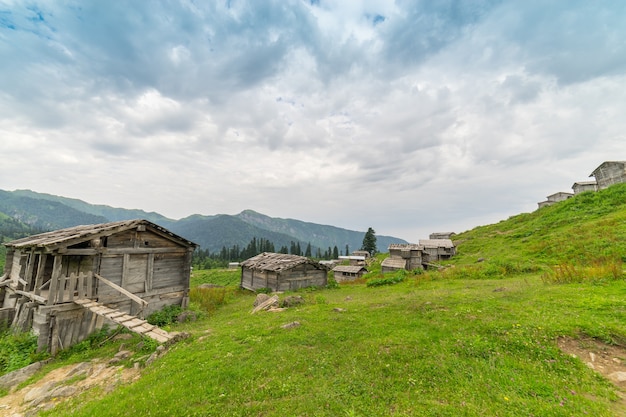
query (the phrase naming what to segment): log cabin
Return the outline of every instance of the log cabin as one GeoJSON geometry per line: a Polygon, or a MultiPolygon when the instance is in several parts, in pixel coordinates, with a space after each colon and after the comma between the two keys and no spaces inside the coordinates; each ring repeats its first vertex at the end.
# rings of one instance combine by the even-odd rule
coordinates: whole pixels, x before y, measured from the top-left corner
{"type": "Polygon", "coordinates": [[[144,317],[169,305],[187,306],[188,300],[192,255],[196,244],[146,220],[130,220],[102,224],[78,226],[40,234],[6,243],[7,251],[5,273],[0,279],[0,320],[17,331],[32,331],[38,338],[39,350],[46,349],[53,354],[85,339],[90,334],[106,325],[120,324],[135,332],[144,334],[163,343],[170,338],[167,333],[145,322],[144,317]]]}
{"type": "Polygon", "coordinates": [[[306,257],[287,254],[265,252],[241,262],[242,272],[240,286],[245,289],[254,291],[267,288],[273,291],[291,291],[307,287],[327,285],[327,268],[316,261],[306,257]]]}
{"type": "Polygon", "coordinates": [[[626,161],[605,161],[590,174],[590,177],[595,177],[597,185],[597,189],[600,190],[607,188],[611,185],[618,183],[626,182],[626,161]]]}

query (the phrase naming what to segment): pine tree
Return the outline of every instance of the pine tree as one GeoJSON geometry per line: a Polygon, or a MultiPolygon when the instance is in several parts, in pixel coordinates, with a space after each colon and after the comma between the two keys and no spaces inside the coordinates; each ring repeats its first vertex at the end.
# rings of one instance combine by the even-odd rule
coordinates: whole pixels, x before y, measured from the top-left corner
{"type": "Polygon", "coordinates": [[[369,227],[363,239],[361,250],[363,250],[369,252],[372,256],[377,252],[375,232],[373,228],[369,227]]]}

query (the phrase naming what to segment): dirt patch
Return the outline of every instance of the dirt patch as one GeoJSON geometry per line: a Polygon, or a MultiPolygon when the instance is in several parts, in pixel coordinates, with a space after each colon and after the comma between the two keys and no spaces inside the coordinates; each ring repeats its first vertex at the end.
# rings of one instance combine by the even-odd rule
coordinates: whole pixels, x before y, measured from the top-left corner
{"type": "Polygon", "coordinates": [[[617,393],[621,399],[616,407],[626,414],[626,348],[607,344],[597,340],[589,338],[578,339],[568,338],[559,338],[557,342],[559,348],[564,352],[578,358],[590,368],[603,376],[614,384],[617,388],[617,393]]]}
{"type": "Polygon", "coordinates": [[[0,398],[0,417],[18,417],[35,415],[40,411],[49,409],[80,394],[85,391],[96,386],[103,387],[107,393],[119,385],[129,383],[139,378],[140,372],[138,368],[128,368],[116,365],[112,366],[108,361],[102,360],[93,361],[70,365],[51,371],[40,380],[35,383],[0,398]]]}

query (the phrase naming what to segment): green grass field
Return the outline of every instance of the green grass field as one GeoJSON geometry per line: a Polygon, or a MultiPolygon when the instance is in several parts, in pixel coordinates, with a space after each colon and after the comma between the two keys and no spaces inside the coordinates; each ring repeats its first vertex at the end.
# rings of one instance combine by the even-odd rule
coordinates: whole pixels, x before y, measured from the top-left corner
{"type": "MultiPolygon", "coordinates": [[[[395,285],[366,286],[366,280],[385,278],[375,266],[367,279],[355,284],[342,284],[339,288],[301,291],[305,304],[282,311],[251,314],[255,294],[237,289],[240,270],[193,271],[192,287],[211,282],[225,287],[192,293],[192,308],[202,313],[197,321],[169,326],[168,330],[189,332],[192,336],[174,345],[167,354],[145,368],[139,381],[105,394],[105,389],[84,394],[41,414],[47,416],[541,416],[626,416],[626,407],[618,388],[579,359],[558,349],[559,339],[593,340],[619,347],[626,347],[626,283],[622,264],[626,256],[626,183],[601,192],[584,194],[553,206],[457,235],[459,254],[441,272],[404,273],[395,285]],[[286,329],[281,326],[295,322],[301,325],[286,329]]],[[[111,346],[92,347],[85,358],[111,354],[111,346]]]]}
{"type": "Polygon", "coordinates": [[[624,410],[613,385],[577,360],[557,349],[557,338],[589,336],[611,343],[622,343],[626,334],[626,282],[614,281],[603,285],[583,284],[545,285],[540,277],[530,275],[500,279],[467,280],[439,278],[439,274],[425,274],[393,286],[369,288],[362,284],[342,286],[338,289],[302,292],[307,304],[281,312],[250,314],[255,295],[240,292],[213,315],[175,328],[193,333],[193,337],[175,346],[165,357],[146,369],[140,381],[92,401],[81,400],[62,405],[46,415],[105,416],[145,415],[158,416],[512,416],[528,415],[543,416],[612,416],[624,410]],[[280,326],[296,321],[302,325],[289,330],[280,326]]]}

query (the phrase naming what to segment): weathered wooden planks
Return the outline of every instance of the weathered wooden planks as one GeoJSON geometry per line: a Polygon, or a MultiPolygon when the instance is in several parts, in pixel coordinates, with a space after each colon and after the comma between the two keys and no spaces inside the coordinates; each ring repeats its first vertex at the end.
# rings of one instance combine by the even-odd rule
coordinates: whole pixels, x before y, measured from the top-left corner
{"type": "Polygon", "coordinates": [[[156,326],[150,324],[144,320],[126,313],[107,307],[88,299],[78,299],[73,302],[99,315],[106,318],[116,323],[125,327],[131,331],[151,338],[160,343],[166,342],[172,339],[174,336],[156,326]]]}

